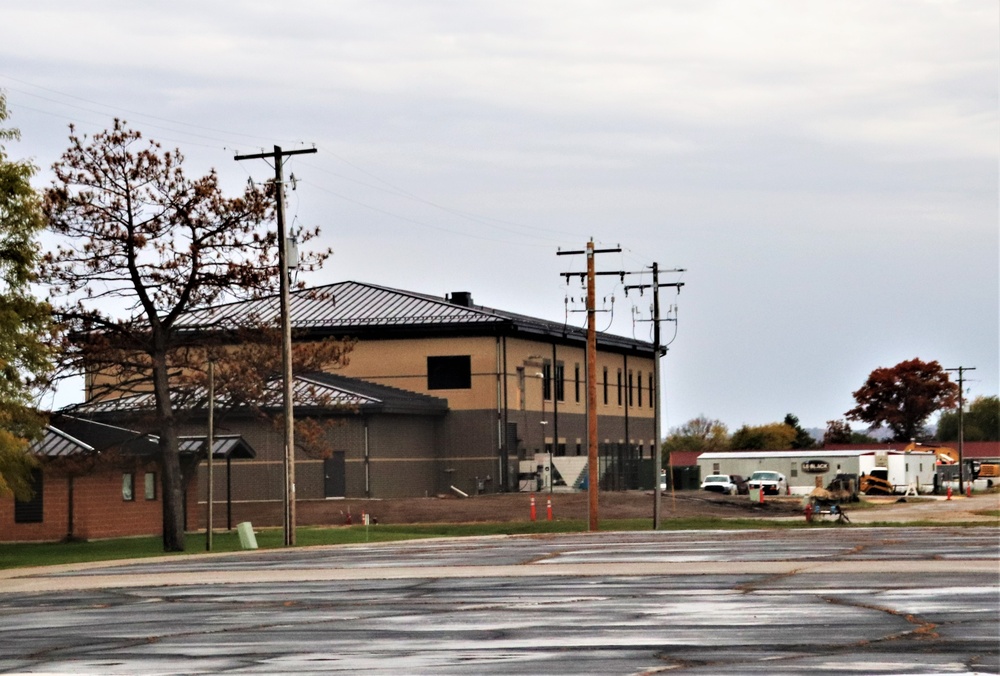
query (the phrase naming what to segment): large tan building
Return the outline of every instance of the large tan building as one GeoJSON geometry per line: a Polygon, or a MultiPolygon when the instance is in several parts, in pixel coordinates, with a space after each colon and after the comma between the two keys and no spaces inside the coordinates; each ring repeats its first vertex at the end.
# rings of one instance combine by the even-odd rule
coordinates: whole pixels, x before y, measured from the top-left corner
{"type": "MultiPolygon", "coordinates": [[[[455,491],[467,493],[533,490],[553,482],[555,490],[579,489],[586,474],[586,332],[581,328],[475,305],[469,293],[459,292],[439,297],[354,282],[345,282],[292,294],[290,313],[296,341],[349,337],[357,340],[347,365],[333,372],[299,377],[331,395],[325,400],[349,404],[349,408],[312,406],[305,398],[296,401],[296,416],[335,417],[342,423],[327,432],[328,447],[320,458],[301,453],[296,458],[297,497],[300,501],[341,497],[391,497],[431,495],[455,491]]],[[[654,349],[651,343],[598,333],[597,374],[598,441],[603,489],[652,487],[654,443],[654,349]]],[[[242,435],[256,451],[256,458],[232,463],[232,495],[236,502],[278,502],[282,499],[283,445],[281,431],[233,411],[220,422],[223,432],[242,435]]],[[[198,310],[183,318],[182,325],[192,331],[207,331],[226,326],[238,326],[244,318],[266,321],[278,315],[277,297],[198,310]]],[[[128,397],[89,408],[92,416],[118,418],[137,403],[128,397]]],[[[182,433],[197,434],[204,431],[204,421],[194,418],[182,433]]]]}

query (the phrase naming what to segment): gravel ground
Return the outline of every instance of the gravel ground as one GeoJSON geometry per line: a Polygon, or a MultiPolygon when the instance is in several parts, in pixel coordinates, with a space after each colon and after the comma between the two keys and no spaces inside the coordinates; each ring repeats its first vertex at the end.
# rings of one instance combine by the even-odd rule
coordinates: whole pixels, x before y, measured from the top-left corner
{"type": "MultiPolygon", "coordinates": [[[[303,525],[337,525],[346,523],[349,513],[353,523],[360,523],[362,513],[367,513],[382,523],[456,523],[529,521],[531,513],[531,501],[534,496],[536,519],[546,520],[550,499],[554,520],[588,518],[588,497],[586,493],[520,494],[477,495],[469,498],[440,497],[386,500],[335,500],[303,502],[298,505],[298,524],[303,525]]],[[[1000,509],[1000,492],[970,497],[955,497],[951,500],[932,496],[915,498],[871,498],[864,508],[852,505],[844,505],[853,523],[928,521],[945,523],[967,521],[992,522],[1000,526],[1000,517],[974,513],[1000,509]]],[[[680,491],[673,494],[665,491],[661,498],[661,519],[700,517],[736,518],[792,518],[802,515],[802,497],[767,498],[763,504],[753,502],[746,496],[730,497],[699,491],[680,491]]],[[[653,518],[653,493],[641,491],[600,493],[598,507],[599,519],[653,518]]]]}

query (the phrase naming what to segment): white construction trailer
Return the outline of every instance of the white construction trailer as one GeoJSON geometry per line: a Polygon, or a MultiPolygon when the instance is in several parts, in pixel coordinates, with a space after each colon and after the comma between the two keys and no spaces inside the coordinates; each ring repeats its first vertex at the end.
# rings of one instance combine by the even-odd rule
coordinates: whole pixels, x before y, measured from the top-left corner
{"type": "Polygon", "coordinates": [[[702,477],[712,474],[737,474],[747,478],[755,471],[762,470],[778,471],[786,476],[790,492],[796,495],[807,495],[817,486],[826,487],[838,473],[861,475],[874,473],[887,479],[897,493],[903,494],[912,489],[922,493],[933,492],[936,470],[936,456],[933,452],[919,451],[900,451],[880,449],[852,450],[814,450],[705,452],[697,458],[702,477]]]}

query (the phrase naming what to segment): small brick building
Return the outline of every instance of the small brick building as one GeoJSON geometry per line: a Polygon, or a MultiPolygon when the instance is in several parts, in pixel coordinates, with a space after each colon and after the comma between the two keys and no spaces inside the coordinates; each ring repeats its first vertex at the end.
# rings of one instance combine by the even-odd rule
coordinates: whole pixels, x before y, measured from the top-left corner
{"type": "MultiPolygon", "coordinates": [[[[163,520],[157,439],[120,427],[69,417],[56,417],[46,430],[45,435],[29,449],[40,462],[32,476],[35,494],[28,502],[12,498],[0,498],[0,542],[81,540],[161,534],[163,520]]],[[[185,439],[181,447],[185,481],[185,519],[196,516],[197,491],[188,489],[193,485],[197,460],[204,454],[204,439],[185,439]]],[[[219,439],[216,444],[216,457],[236,453],[245,457],[253,453],[241,440],[219,439]]]]}

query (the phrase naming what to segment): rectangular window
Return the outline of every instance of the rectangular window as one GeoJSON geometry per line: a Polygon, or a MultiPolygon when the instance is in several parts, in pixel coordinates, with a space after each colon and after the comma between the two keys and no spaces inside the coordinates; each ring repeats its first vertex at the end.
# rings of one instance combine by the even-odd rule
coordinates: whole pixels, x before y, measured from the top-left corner
{"type": "Polygon", "coordinates": [[[577,362],[574,367],[574,380],[575,400],[578,404],[580,401],[580,393],[581,377],[580,366],[577,362]]]}
{"type": "Polygon", "coordinates": [[[629,369],[627,376],[627,390],[628,394],[627,399],[627,403],[628,407],[633,407],[633,372],[629,369]]]}
{"type": "Polygon", "coordinates": [[[618,406],[622,406],[623,400],[623,376],[622,369],[619,368],[617,371],[617,402],[618,406]]]}
{"type": "Polygon", "coordinates": [[[641,373],[637,373],[637,406],[641,408],[643,404],[643,395],[642,378],[641,373]]]}
{"type": "Polygon", "coordinates": [[[146,472],[144,475],[144,494],[145,500],[156,500],[156,474],[152,472],[146,472]]]}
{"type": "Polygon", "coordinates": [[[122,481],[122,497],[123,501],[134,501],[134,475],[131,473],[124,473],[122,481]]]}
{"type": "Polygon", "coordinates": [[[648,377],[649,397],[649,407],[654,409],[655,405],[655,399],[654,374],[650,373],[648,377]]]}
{"type": "Polygon", "coordinates": [[[42,471],[36,468],[31,470],[30,480],[32,489],[34,493],[31,499],[27,501],[15,500],[14,507],[14,519],[15,523],[42,523],[44,518],[43,501],[43,476],[42,471]]]}
{"type": "Polygon", "coordinates": [[[467,355],[460,356],[427,356],[427,386],[429,390],[452,389],[471,389],[471,356],[467,355]]]}
{"type": "Polygon", "coordinates": [[[565,391],[564,393],[565,385],[565,367],[563,362],[556,362],[555,367],[555,379],[554,383],[555,387],[555,397],[557,401],[565,401],[565,391]]]}
{"type": "Polygon", "coordinates": [[[713,474],[719,474],[720,472],[721,466],[720,468],[720,463],[713,463],[713,474]]]}
{"type": "Polygon", "coordinates": [[[552,365],[550,361],[544,360],[542,367],[542,377],[543,399],[548,400],[552,400],[552,365]]]}
{"type": "Polygon", "coordinates": [[[603,401],[604,405],[608,405],[609,401],[609,385],[608,368],[604,366],[603,371],[603,401]]]}

